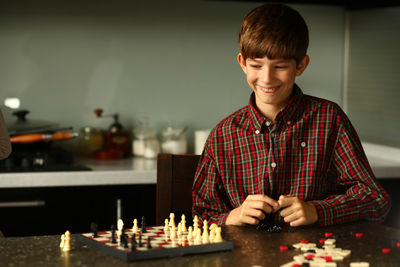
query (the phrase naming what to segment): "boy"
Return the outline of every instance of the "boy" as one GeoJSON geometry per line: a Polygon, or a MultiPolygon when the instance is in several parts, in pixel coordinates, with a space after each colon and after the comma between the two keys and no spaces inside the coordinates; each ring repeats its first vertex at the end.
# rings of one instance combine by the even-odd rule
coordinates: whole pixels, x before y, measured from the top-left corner
{"type": "Polygon", "coordinates": [[[309,58],[306,53],[308,45],[308,31],[306,23],[298,12],[287,6],[279,4],[266,4],[251,11],[242,22],[239,35],[240,52],[237,59],[247,78],[247,82],[253,91],[249,105],[228,116],[213,129],[207,141],[197,169],[193,186],[193,215],[220,225],[256,225],[268,216],[277,222],[282,220],[292,226],[313,224],[328,225],[364,218],[379,221],[383,221],[389,210],[391,204],[389,196],[379,184],[373,174],[356,133],[350,122],[339,106],[332,102],[303,94],[301,90],[295,83],[295,77],[301,75],[309,63],[309,58]]]}

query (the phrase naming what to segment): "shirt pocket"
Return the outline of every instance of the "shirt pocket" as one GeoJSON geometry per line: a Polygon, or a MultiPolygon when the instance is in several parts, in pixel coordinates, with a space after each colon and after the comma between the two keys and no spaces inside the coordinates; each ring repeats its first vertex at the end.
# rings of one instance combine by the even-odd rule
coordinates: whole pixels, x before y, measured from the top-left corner
{"type": "Polygon", "coordinates": [[[291,140],[290,144],[287,144],[286,153],[286,162],[287,166],[285,174],[286,182],[290,187],[289,193],[299,197],[300,199],[309,200],[319,195],[321,190],[325,187],[326,179],[324,179],[326,172],[324,169],[325,163],[325,147],[324,140],[318,139],[317,135],[310,135],[308,136],[294,136],[291,140]]]}

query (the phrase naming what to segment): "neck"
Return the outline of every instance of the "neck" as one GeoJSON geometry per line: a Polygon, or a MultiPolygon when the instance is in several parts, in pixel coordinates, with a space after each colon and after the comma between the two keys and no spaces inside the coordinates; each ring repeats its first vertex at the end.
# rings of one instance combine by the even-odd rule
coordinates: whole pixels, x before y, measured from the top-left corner
{"type": "Polygon", "coordinates": [[[281,107],[278,107],[274,105],[270,105],[261,103],[257,103],[257,101],[256,100],[256,105],[262,115],[268,120],[272,122],[275,122],[275,119],[277,115],[282,109],[281,107]]]}

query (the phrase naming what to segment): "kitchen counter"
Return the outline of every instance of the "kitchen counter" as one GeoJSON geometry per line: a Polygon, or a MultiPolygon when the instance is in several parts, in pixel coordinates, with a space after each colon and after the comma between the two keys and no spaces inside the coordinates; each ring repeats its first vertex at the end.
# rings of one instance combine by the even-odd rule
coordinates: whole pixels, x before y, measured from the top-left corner
{"type": "MultiPolygon", "coordinates": [[[[103,161],[91,159],[79,159],[76,161],[93,169],[90,171],[50,172],[5,173],[0,173],[0,188],[37,187],[77,186],[116,185],[122,185],[126,184],[130,185],[139,184],[156,184],[156,159],[132,158],[113,161],[103,161]]],[[[385,178],[400,178],[400,149],[369,143],[363,143],[363,146],[369,160],[369,162],[375,174],[378,179],[385,178]]]]}
{"type": "Polygon", "coordinates": [[[79,159],[76,161],[90,168],[93,171],[75,171],[53,172],[36,172],[14,173],[0,173],[0,188],[38,187],[78,186],[116,185],[152,184],[156,184],[156,159],[132,158],[119,160],[113,161],[86,159],[79,159]]]}

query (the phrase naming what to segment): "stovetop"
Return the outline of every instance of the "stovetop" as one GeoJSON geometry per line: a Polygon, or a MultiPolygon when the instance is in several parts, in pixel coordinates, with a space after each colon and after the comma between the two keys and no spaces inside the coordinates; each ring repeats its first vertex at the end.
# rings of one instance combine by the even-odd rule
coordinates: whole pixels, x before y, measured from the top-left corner
{"type": "Polygon", "coordinates": [[[75,162],[74,158],[74,154],[63,149],[59,148],[55,148],[50,146],[37,148],[33,147],[26,148],[28,147],[15,146],[10,156],[6,159],[0,161],[0,173],[11,172],[44,172],[67,171],[90,171],[91,168],[75,162]]]}

